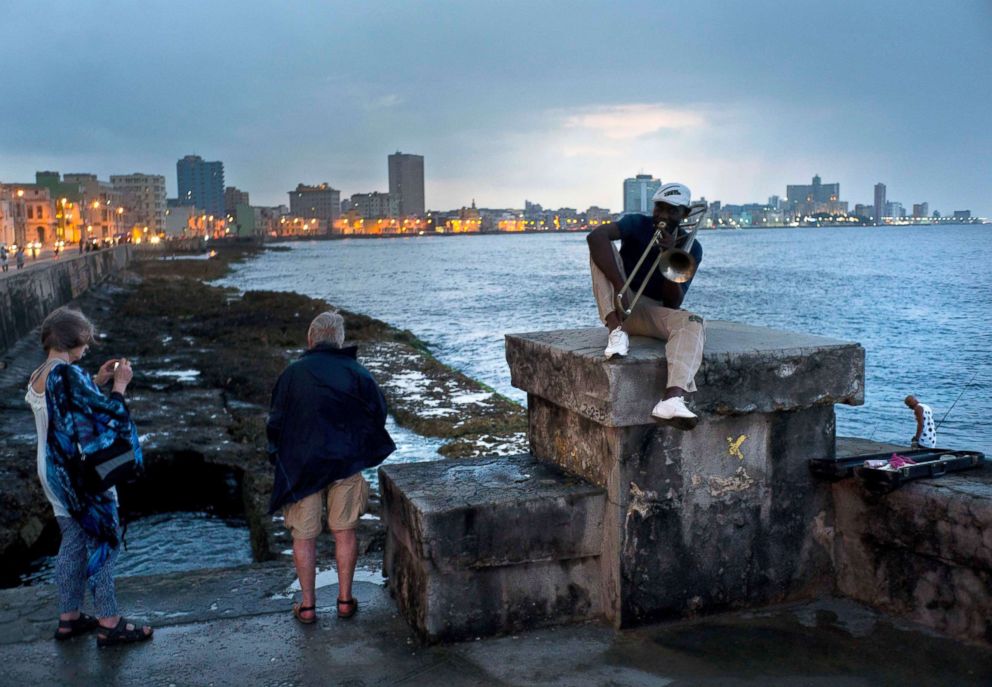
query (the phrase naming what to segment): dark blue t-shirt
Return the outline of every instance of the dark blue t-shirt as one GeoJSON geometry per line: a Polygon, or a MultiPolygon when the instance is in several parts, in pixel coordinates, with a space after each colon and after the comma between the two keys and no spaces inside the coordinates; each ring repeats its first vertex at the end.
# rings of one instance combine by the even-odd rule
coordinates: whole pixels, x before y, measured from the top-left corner
{"type": "MultiPolygon", "coordinates": [[[[655,226],[652,217],[639,214],[629,214],[617,221],[621,236],[620,254],[626,276],[630,276],[638,261],[650,243],[655,231],[655,226]]],[[[643,295],[662,302],[663,286],[667,280],[655,269],[648,279],[643,295]]],[[[646,271],[658,256],[658,247],[653,247],[637,275],[631,284],[633,294],[639,289],[646,271]]],[[[693,244],[689,252],[696,261],[697,267],[701,262],[703,250],[697,239],[693,244]]],[[[681,284],[683,295],[688,291],[691,280],[681,284]]]]}

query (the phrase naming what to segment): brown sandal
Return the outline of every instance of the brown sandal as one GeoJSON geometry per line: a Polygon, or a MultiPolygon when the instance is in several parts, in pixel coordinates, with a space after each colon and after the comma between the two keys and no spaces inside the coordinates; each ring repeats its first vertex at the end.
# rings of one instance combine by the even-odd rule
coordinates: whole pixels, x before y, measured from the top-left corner
{"type": "Polygon", "coordinates": [[[356,599],[353,598],[349,600],[345,600],[337,599],[338,608],[337,612],[338,618],[344,619],[348,619],[354,616],[358,609],[358,603],[356,599]],[[349,610],[342,612],[341,607],[343,606],[351,610],[349,610]]]}
{"type": "Polygon", "coordinates": [[[315,623],[317,619],[315,611],[316,607],[314,606],[302,606],[300,602],[293,602],[293,614],[297,621],[302,624],[307,625],[315,623]],[[313,617],[303,617],[301,614],[305,612],[314,612],[313,617]]]}

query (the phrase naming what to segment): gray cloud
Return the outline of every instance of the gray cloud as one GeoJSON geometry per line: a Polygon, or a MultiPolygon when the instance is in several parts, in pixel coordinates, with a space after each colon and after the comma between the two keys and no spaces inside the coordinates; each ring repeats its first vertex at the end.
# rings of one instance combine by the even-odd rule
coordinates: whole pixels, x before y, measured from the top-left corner
{"type": "Polygon", "coordinates": [[[926,200],[943,211],[966,207],[992,216],[989,188],[992,139],[986,127],[992,104],[992,12],[988,3],[974,0],[936,6],[931,2],[657,2],[387,2],[365,3],[169,2],[39,3],[16,0],[4,4],[0,35],[0,63],[5,64],[0,113],[0,179],[29,179],[36,169],[91,170],[103,175],[136,170],[166,174],[173,190],[175,160],[189,152],[224,161],[228,181],[251,191],[256,202],[285,202],[285,192],[299,181],[327,181],[348,193],[386,188],[385,155],[397,149],[426,155],[429,205],[443,209],[469,203],[520,206],[525,197],[551,205],[619,205],[621,179],[640,170],[690,180],[700,193],[733,202],[760,200],[816,173],[842,183],[842,193],[853,202],[868,201],[874,181],[888,182],[890,196],[908,203],[926,200]]]}

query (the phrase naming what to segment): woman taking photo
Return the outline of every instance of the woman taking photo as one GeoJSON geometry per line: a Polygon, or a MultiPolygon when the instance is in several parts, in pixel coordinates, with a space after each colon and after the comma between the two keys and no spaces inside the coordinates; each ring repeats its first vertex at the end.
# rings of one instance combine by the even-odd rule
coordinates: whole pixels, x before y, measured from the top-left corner
{"type": "Polygon", "coordinates": [[[94,339],[94,327],[81,312],[63,307],[52,312],[42,324],[41,339],[48,358],[32,375],[25,398],[34,413],[38,435],[37,465],[42,487],[53,508],[62,536],[55,569],[60,619],[54,638],[61,641],[96,629],[98,647],[149,640],[153,628],[136,626],[118,614],[113,575],[113,568],[120,546],[117,494],[114,488],[96,492],[86,487],[81,457],[123,439],[129,442],[137,462],[142,460],[137,434],[125,404],[124,394],[133,374],[128,360],[107,360],[94,378],[73,363],[81,359],[94,339]],[[93,593],[97,619],[80,612],[87,582],[93,593]],[[101,386],[113,382],[109,397],[99,390],[101,386]]]}

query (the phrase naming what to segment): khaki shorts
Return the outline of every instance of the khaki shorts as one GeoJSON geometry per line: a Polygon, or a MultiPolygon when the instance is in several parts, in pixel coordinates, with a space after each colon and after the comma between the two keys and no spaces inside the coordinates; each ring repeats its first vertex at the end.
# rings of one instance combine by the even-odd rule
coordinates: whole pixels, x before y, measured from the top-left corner
{"type": "Polygon", "coordinates": [[[284,512],[285,525],[294,539],[314,539],[322,532],[321,516],[324,497],[326,493],[328,529],[335,531],[355,529],[361,516],[366,512],[369,495],[369,484],[359,472],[352,476],[335,482],[321,490],[285,507],[284,512]]]}

